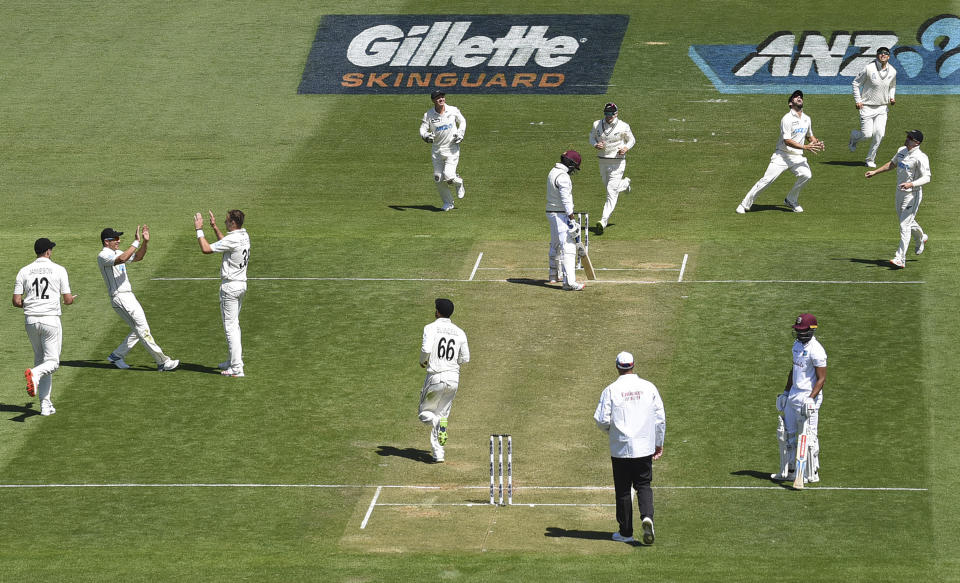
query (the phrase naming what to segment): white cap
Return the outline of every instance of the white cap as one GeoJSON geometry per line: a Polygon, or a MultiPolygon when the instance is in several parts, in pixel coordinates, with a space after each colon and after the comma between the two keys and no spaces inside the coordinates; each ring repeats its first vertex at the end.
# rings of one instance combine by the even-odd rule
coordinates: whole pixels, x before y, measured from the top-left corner
{"type": "Polygon", "coordinates": [[[632,354],[624,351],[619,353],[616,358],[616,365],[618,369],[622,370],[626,370],[630,369],[634,367],[634,358],[632,354]]]}

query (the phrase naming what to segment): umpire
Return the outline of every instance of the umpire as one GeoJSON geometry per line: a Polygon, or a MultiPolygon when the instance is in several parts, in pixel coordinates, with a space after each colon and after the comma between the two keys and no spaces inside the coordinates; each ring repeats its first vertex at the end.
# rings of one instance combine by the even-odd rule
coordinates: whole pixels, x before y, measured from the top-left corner
{"type": "Polygon", "coordinates": [[[652,461],[662,456],[665,431],[665,414],[663,404],[656,386],[633,373],[634,365],[633,355],[627,352],[617,354],[616,362],[619,378],[603,390],[594,417],[598,427],[608,432],[616,497],[616,516],[620,529],[612,535],[614,541],[633,543],[631,488],[636,489],[639,509],[642,521],[643,543],[648,545],[654,543],[654,511],[653,494],[650,484],[652,477],[652,461]]]}

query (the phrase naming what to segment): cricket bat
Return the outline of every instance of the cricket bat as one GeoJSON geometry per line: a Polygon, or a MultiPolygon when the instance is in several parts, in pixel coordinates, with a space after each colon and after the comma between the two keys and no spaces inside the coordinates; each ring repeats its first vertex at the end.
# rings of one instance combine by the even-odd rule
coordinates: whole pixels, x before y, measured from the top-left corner
{"type": "Polygon", "coordinates": [[[805,466],[807,462],[807,420],[804,419],[798,440],[796,460],[796,473],[793,485],[794,489],[804,489],[804,480],[805,466]]]}
{"type": "Polygon", "coordinates": [[[585,247],[582,248],[583,252],[581,258],[582,264],[586,275],[588,280],[596,280],[596,275],[593,266],[585,247]]]}

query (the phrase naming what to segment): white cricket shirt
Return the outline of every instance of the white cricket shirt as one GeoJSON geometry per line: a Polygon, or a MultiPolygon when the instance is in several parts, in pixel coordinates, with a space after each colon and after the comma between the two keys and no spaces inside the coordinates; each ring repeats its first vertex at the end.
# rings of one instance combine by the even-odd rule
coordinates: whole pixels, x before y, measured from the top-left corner
{"type": "Polygon", "coordinates": [[[221,282],[247,281],[247,268],[250,250],[250,240],[245,228],[240,228],[229,232],[221,239],[209,245],[214,252],[222,253],[221,282]]]}
{"type": "Polygon", "coordinates": [[[786,139],[790,139],[800,144],[804,144],[808,135],[813,135],[812,130],[811,118],[801,111],[798,116],[792,109],[783,116],[780,122],[780,136],[777,145],[776,150],[781,153],[789,155],[804,155],[804,150],[788,146],[785,142],[786,139]]]}
{"type": "Polygon", "coordinates": [[[424,327],[421,347],[420,364],[427,364],[427,370],[428,374],[453,373],[459,376],[460,364],[469,362],[470,356],[467,337],[463,330],[451,322],[450,318],[439,318],[424,327]]]}
{"type": "Polygon", "coordinates": [[[869,106],[888,106],[890,99],[895,99],[896,79],[897,71],[888,63],[884,69],[880,69],[876,60],[867,65],[854,79],[852,83],[854,101],[869,106]]]}
{"type": "MultiPolygon", "coordinates": [[[[105,246],[97,257],[100,271],[107,288],[108,294],[111,298],[116,294],[122,292],[132,292],[132,288],[128,276],[125,263],[115,264],[116,258],[122,255],[123,251],[111,249],[105,246]]],[[[133,255],[126,261],[129,262],[133,260],[133,255]]]]}
{"type": "Polygon", "coordinates": [[[612,124],[607,124],[604,118],[594,122],[590,137],[590,143],[593,148],[600,142],[604,142],[604,149],[596,150],[599,158],[621,159],[626,157],[618,153],[620,148],[624,147],[628,150],[634,146],[636,141],[629,125],[617,117],[612,124]]]}
{"type": "Polygon", "coordinates": [[[449,154],[459,151],[459,144],[455,144],[455,138],[464,136],[467,123],[465,118],[457,107],[446,104],[443,112],[439,114],[433,106],[424,114],[420,129],[420,134],[423,139],[432,134],[434,138],[432,145],[433,151],[443,154],[449,154]]]}
{"type": "Polygon", "coordinates": [[[25,316],[61,316],[61,295],[71,293],[66,269],[45,257],[39,257],[32,263],[24,267],[18,272],[13,293],[22,296],[24,312],[25,316]]]}
{"type": "Polygon", "coordinates": [[[603,390],[594,415],[598,427],[609,432],[609,445],[612,458],[637,458],[652,455],[655,451],[655,446],[663,446],[665,431],[665,412],[661,398],[656,386],[633,373],[621,375],[603,390]]]}
{"type": "Polygon", "coordinates": [[[921,151],[919,146],[910,150],[905,146],[900,147],[891,161],[896,167],[897,171],[897,185],[901,184],[905,182],[913,182],[913,191],[921,191],[921,186],[930,182],[931,178],[931,172],[927,155],[921,151]]]}
{"type": "Polygon", "coordinates": [[[552,212],[561,211],[568,215],[574,212],[574,205],[572,191],[572,181],[569,175],[569,170],[567,166],[561,163],[556,163],[554,167],[549,173],[547,178],[546,201],[546,212],[552,212]]]}
{"type": "Polygon", "coordinates": [[[790,393],[799,392],[809,394],[817,380],[815,367],[827,367],[827,354],[814,335],[808,343],[804,344],[797,339],[794,343],[792,351],[793,363],[793,385],[790,393]]]}

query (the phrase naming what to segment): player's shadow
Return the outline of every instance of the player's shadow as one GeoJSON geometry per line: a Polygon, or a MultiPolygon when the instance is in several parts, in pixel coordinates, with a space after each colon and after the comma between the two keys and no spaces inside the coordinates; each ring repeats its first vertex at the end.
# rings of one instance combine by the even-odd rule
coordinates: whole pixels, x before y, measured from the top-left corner
{"type": "Polygon", "coordinates": [[[383,445],[379,445],[376,453],[381,456],[392,456],[405,458],[424,463],[433,463],[433,458],[430,452],[414,448],[407,448],[401,449],[393,446],[383,445]]]}
{"type": "Polygon", "coordinates": [[[775,480],[771,478],[771,473],[752,470],[741,470],[732,472],[731,475],[738,476],[746,476],[765,481],[770,483],[770,484],[779,486],[785,489],[793,489],[792,482],[775,480]]]}
{"type": "Polygon", "coordinates": [[[833,160],[821,162],[821,164],[837,166],[858,167],[862,167],[866,168],[865,162],[861,161],[853,161],[833,160]]]}
{"type": "MultiPolygon", "coordinates": [[[[612,540],[612,531],[571,530],[558,527],[547,527],[544,536],[558,538],[574,538],[590,540],[612,540]]],[[[635,541],[634,543],[628,543],[639,546],[639,543],[635,541]]]]}
{"type": "Polygon", "coordinates": [[[529,278],[507,278],[506,280],[508,283],[534,286],[560,290],[562,288],[558,285],[550,285],[546,280],[529,278]]]}
{"type": "MultiPolygon", "coordinates": [[[[60,366],[65,367],[93,368],[106,369],[114,369],[121,372],[113,363],[97,360],[73,360],[69,361],[61,361],[60,366]]],[[[205,365],[181,362],[176,370],[180,370],[210,374],[219,374],[220,370],[216,367],[212,367],[205,365]]],[[[144,371],[157,372],[156,365],[137,365],[125,370],[128,372],[133,371],[144,371]]]]}
{"type": "Polygon", "coordinates": [[[887,268],[891,270],[895,270],[894,266],[890,262],[889,260],[881,259],[848,258],[844,260],[854,263],[858,263],[868,265],[874,265],[880,267],[887,268]]]}
{"type": "Polygon", "coordinates": [[[12,417],[8,420],[15,422],[23,422],[28,418],[33,416],[40,415],[40,412],[32,408],[34,403],[29,402],[22,406],[11,404],[0,403],[0,412],[15,412],[20,414],[12,417]]]}
{"type": "Polygon", "coordinates": [[[391,208],[398,211],[416,210],[432,212],[443,212],[442,208],[431,205],[387,205],[391,208]]]}
{"type": "Polygon", "coordinates": [[[770,211],[787,212],[791,213],[794,211],[792,209],[784,205],[769,205],[753,204],[747,214],[752,214],[756,212],[770,211]]]}

